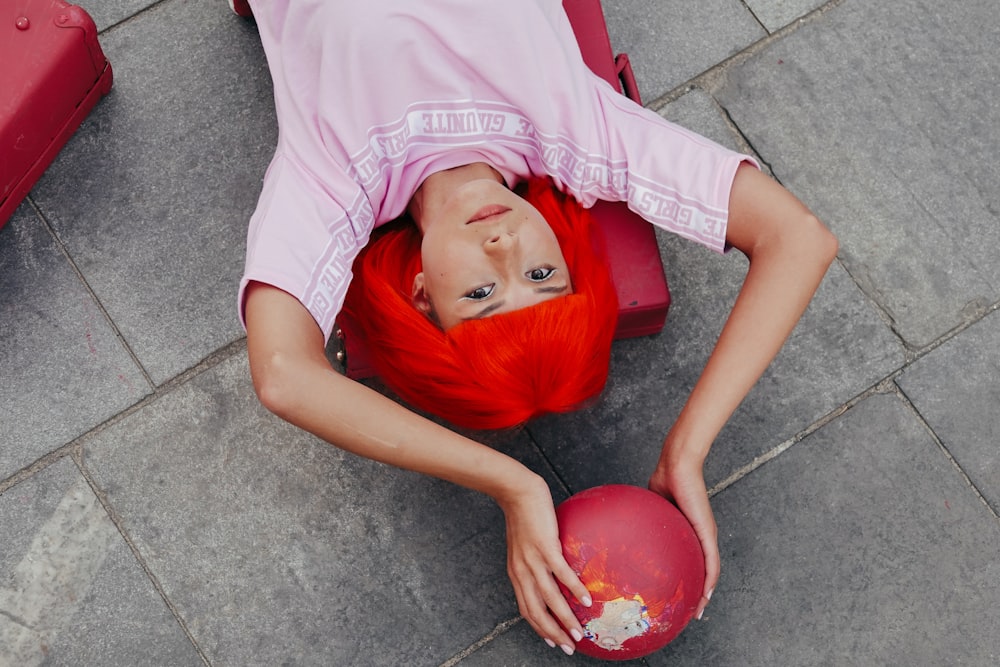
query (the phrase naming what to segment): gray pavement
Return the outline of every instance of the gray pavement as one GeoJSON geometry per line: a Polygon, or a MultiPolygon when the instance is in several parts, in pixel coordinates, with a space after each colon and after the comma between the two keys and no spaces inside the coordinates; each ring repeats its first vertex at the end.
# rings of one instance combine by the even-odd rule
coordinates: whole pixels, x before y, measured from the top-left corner
{"type": "MultiPolygon", "coordinates": [[[[506,575],[503,515],[487,498],[448,484],[348,455],[275,419],[253,396],[235,303],[245,231],[276,136],[266,65],[253,23],[232,16],[223,1],[82,0],[102,29],[101,41],[115,69],[115,84],[0,235],[0,665],[513,665],[596,664],[548,649],[520,619],[506,575]]],[[[632,58],[645,103],[670,118],[730,146],[755,152],[770,171],[820,215],[841,239],[841,255],[788,344],[715,443],[706,469],[720,530],[724,573],[705,617],[644,665],[1000,665],[1000,312],[1000,167],[999,13],[994,2],[759,0],[604,0],[612,41],[632,58]]],[[[705,360],[739,286],[746,263],[735,254],[721,258],[665,233],[659,239],[674,302],[661,335],[615,343],[609,387],[598,404],[580,413],[544,419],[517,433],[478,435],[548,476],[556,500],[598,483],[645,483],[665,433],[705,360]]]]}

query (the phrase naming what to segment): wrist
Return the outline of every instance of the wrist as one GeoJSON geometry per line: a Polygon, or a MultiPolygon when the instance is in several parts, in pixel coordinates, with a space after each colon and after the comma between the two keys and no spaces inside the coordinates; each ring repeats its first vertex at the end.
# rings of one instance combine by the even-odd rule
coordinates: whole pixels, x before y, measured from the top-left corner
{"type": "Polygon", "coordinates": [[[534,505],[540,501],[551,502],[551,494],[547,482],[539,475],[527,468],[522,466],[521,472],[499,481],[496,491],[490,494],[505,513],[522,508],[534,505]]]}
{"type": "Polygon", "coordinates": [[[656,468],[656,473],[661,475],[673,473],[679,471],[689,472],[693,470],[701,471],[710,448],[710,444],[706,445],[700,442],[680,438],[671,434],[665,439],[656,468]]]}

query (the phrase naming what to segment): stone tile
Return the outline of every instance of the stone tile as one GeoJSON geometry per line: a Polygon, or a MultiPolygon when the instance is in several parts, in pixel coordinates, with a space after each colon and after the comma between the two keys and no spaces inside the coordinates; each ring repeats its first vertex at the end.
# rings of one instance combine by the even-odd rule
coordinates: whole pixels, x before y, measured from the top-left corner
{"type": "MultiPolygon", "coordinates": [[[[85,463],[198,644],[213,664],[275,664],[280,663],[421,665],[440,664],[518,613],[507,575],[502,512],[485,496],[418,474],[396,470],[331,447],[266,413],[254,396],[244,355],[238,355],[203,373],[105,431],[86,447],[85,463]]],[[[536,469],[544,466],[523,435],[508,436],[502,447],[536,469]]]]}
{"type": "MultiPolygon", "coordinates": [[[[664,331],[656,336],[615,343],[609,384],[599,405],[577,413],[540,420],[528,429],[572,489],[577,490],[603,483],[622,482],[644,485],[657,459],[664,438],[704,366],[741,285],[747,262],[738,252],[724,257],[666,233],[660,235],[661,251],[673,300],[664,331]]],[[[712,485],[798,432],[899,368],[905,362],[902,347],[843,270],[835,263],[801,322],[775,361],[718,438],[706,465],[706,480],[712,485]]],[[[694,130],[735,147],[735,142],[703,95],[687,95],[677,109],[673,103],[664,113],[694,130]]]]}
{"type": "Polygon", "coordinates": [[[253,24],[231,14],[225,2],[170,0],[103,35],[102,44],[115,69],[115,87],[87,119],[34,190],[35,199],[145,368],[157,384],[194,365],[209,353],[243,335],[235,310],[236,291],[244,260],[246,230],[276,138],[271,89],[263,52],[253,24]]]}
{"type": "Polygon", "coordinates": [[[0,480],[5,478],[79,436],[140,399],[151,389],[52,237],[28,203],[22,204],[0,232],[0,404],[4,407],[0,417],[0,480]]]}
{"type": "Polygon", "coordinates": [[[146,664],[201,665],[201,659],[142,570],[83,477],[67,458],[0,495],[0,531],[5,536],[0,554],[0,665],[133,665],[146,664]]]}
{"type": "Polygon", "coordinates": [[[773,32],[791,23],[797,19],[826,4],[826,0],[746,0],[747,5],[756,17],[769,32],[773,32]]]}
{"type": "MultiPolygon", "coordinates": [[[[119,23],[156,3],[154,0],[76,0],[72,3],[78,5],[85,9],[95,22],[99,31],[103,31],[114,25],[119,23]]],[[[112,68],[117,64],[112,61],[112,68]]]]}
{"type": "Polygon", "coordinates": [[[1000,617],[994,612],[1000,600],[1000,529],[993,515],[974,494],[917,419],[895,395],[879,395],[869,399],[714,498],[723,564],[722,576],[704,622],[693,624],[662,652],[648,658],[649,665],[902,664],[916,665],[995,664],[1000,655],[1000,617]]]}
{"type": "Polygon", "coordinates": [[[992,157],[1000,147],[1000,136],[991,130],[1000,124],[1000,62],[994,56],[998,22],[995,8],[987,3],[963,3],[943,12],[940,4],[926,0],[907,0],[896,3],[843,3],[729,71],[716,96],[778,177],[832,227],[841,239],[841,258],[858,283],[883,307],[901,336],[913,348],[922,348],[1000,299],[1000,264],[994,248],[1000,243],[1000,190],[996,189],[1000,168],[992,157]]]}
{"type": "Polygon", "coordinates": [[[1000,314],[994,313],[908,367],[897,382],[961,467],[996,510],[1000,513],[1000,454],[997,449],[1000,423],[997,407],[1000,403],[1000,314]]]}
{"type": "Polygon", "coordinates": [[[764,37],[766,33],[742,3],[735,0],[709,0],[694,3],[681,0],[604,0],[603,7],[612,45],[616,53],[627,53],[631,60],[643,101],[648,103],[764,37]]]}

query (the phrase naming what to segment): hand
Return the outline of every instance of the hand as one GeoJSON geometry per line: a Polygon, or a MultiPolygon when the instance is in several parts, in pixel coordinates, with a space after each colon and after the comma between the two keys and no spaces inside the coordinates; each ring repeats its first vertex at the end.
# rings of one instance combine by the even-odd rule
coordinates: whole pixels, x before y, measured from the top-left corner
{"type": "Polygon", "coordinates": [[[521,495],[503,507],[505,513],[508,545],[508,573],[514,587],[520,613],[551,648],[559,645],[565,653],[572,656],[575,642],[583,638],[583,629],[560,590],[557,581],[562,583],[584,606],[590,606],[591,600],[587,590],[563,557],[554,508],[547,484],[539,478],[540,483],[532,493],[521,495]]]}
{"type": "Polygon", "coordinates": [[[695,613],[695,617],[700,619],[718,581],[720,570],[720,562],[717,527],[709,501],[703,475],[701,460],[681,459],[677,462],[664,464],[661,458],[661,463],[654,472],[648,484],[649,489],[674,502],[692,525],[701,544],[705,559],[705,581],[703,594],[695,613]]]}

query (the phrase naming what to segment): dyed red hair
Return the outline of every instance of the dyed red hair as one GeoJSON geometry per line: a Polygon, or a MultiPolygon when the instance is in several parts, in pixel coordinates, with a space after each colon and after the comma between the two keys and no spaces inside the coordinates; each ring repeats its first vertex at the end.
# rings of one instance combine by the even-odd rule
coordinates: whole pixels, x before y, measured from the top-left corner
{"type": "Polygon", "coordinates": [[[373,365],[383,380],[407,402],[460,426],[477,429],[498,429],[517,425],[542,414],[575,410],[601,393],[607,378],[611,343],[616,326],[618,303],[603,253],[603,243],[588,211],[553,187],[547,179],[531,180],[522,196],[537,209],[553,229],[570,272],[573,293],[516,311],[464,322],[444,332],[413,306],[410,297],[414,276],[421,271],[420,234],[413,224],[400,225],[374,239],[354,263],[354,278],[347,295],[345,310],[358,324],[367,344],[373,365]]]}

